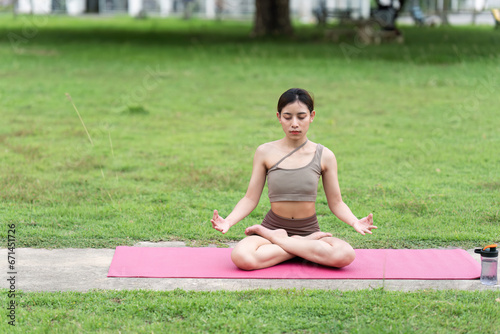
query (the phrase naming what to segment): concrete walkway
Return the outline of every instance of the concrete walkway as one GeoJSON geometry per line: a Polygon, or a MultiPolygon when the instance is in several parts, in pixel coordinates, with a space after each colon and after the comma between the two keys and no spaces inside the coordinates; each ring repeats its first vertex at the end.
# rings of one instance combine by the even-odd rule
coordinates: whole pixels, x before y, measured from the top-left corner
{"type": "MultiPolygon", "coordinates": [[[[15,250],[15,288],[26,292],[41,291],[78,291],[83,292],[95,289],[110,290],[128,290],[137,289],[160,290],[169,290],[178,289],[203,291],[224,290],[242,290],[264,288],[296,288],[353,290],[383,287],[388,290],[408,291],[425,289],[490,290],[500,291],[500,284],[492,287],[483,285],[477,280],[379,280],[337,280],[249,279],[202,279],[152,278],[107,278],[107,273],[114,254],[114,249],[56,249],[52,250],[42,249],[20,248],[15,250]]],[[[2,286],[8,288],[9,270],[7,260],[7,249],[0,249],[0,259],[4,259],[2,286]]],[[[135,245],[145,247],[185,247],[183,242],[144,243],[135,245]]],[[[468,252],[479,262],[481,258],[470,249],[468,252]]],[[[229,244],[230,248],[235,245],[229,244]]]]}

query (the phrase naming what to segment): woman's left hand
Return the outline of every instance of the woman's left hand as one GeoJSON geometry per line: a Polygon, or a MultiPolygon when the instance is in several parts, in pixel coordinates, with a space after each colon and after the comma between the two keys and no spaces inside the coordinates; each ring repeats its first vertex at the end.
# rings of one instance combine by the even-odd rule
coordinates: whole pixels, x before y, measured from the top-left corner
{"type": "Polygon", "coordinates": [[[366,217],[361,219],[354,223],[353,227],[355,230],[363,235],[366,233],[372,234],[371,230],[377,228],[377,227],[373,225],[373,214],[371,213],[366,217]]]}

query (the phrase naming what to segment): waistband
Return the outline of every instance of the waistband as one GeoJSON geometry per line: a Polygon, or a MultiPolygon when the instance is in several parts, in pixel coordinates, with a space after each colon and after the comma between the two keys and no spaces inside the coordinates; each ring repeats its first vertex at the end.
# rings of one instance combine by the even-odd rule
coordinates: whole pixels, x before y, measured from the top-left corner
{"type": "Polygon", "coordinates": [[[296,235],[302,236],[306,236],[316,232],[320,231],[318,220],[316,214],[307,218],[295,219],[286,218],[275,214],[271,209],[267,214],[262,223],[262,226],[272,230],[279,229],[285,229],[289,236],[296,235]]]}

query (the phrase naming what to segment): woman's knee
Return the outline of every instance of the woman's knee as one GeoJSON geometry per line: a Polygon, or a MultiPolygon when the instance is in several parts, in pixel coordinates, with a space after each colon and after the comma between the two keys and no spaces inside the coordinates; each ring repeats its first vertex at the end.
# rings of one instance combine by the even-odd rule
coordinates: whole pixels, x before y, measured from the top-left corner
{"type": "Polygon", "coordinates": [[[340,267],[338,268],[344,267],[352,263],[355,259],[356,255],[354,250],[351,246],[347,244],[347,245],[342,247],[342,249],[338,251],[337,263],[336,267],[340,267]]]}
{"type": "Polygon", "coordinates": [[[258,262],[255,256],[255,252],[258,247],[265,243],[269,243],[267,240],[257,236],[250,236],[245,238],[238,243],[233,250],[231,254],[231,258],[234,264],[239,268],[243,270],[254,270],[258,268],[258,262]]]}
{"type": "Polygon", "coordinates": [[[252,270],[257,269],[257,262],[254,256],[253,256],[248,252],[238,250],[240,249],[235,248],[232,252],[231,254],[231,258],[233,262],[239,269],[246,270],[252,270]]]}
{"type": "Polygon", "coordinates": [[[331,256],[329,260],[330,266],[339,268],[344,267],[352,263],[355,259],[356,255],[354,250],[351,245],[344,241],[340,239],[334,238],[324,238],[329,240],[323,240],[330,244],[333,249],[331,253],[331,256]]]}

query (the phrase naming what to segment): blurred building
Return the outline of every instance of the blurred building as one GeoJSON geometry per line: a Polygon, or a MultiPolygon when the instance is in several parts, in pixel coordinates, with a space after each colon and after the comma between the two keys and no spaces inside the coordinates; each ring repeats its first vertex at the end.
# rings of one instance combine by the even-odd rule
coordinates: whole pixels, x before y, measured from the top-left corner
{"type": "MultiPolygon", "coordinates": [[[[20,13],[46,14],[53,13],[66,13],[70,15],[81,15],[87,13],[114,14],[128,14],[135,17],[146,16],[173,16],[186,17],[186,15],[211,19],[221,18],[240,19],[252,19],[255,9],[255,0],[250,0],[17,0],[16,12],[20,13]]],[[[353,18],[367,18],[370,13],[370,7],[375,2],[370,0],[290,0],[290,7],[293,18],[305,23],[316,21],[314,13],[319,7],[320,3],[324,3],[328,10],[349,10],[353,18]]],[[[486,10],[490,8],[500,8],[500,0],[451,0],[451,13],[461,13],[486,10]]],[[[419,4],[424,11],[431,12],[443,7],[443,0],[408,0],[407,5],[419,4]]],[[[11,4],[14,0],[0,0],[0,3],[11,4]]]]}

